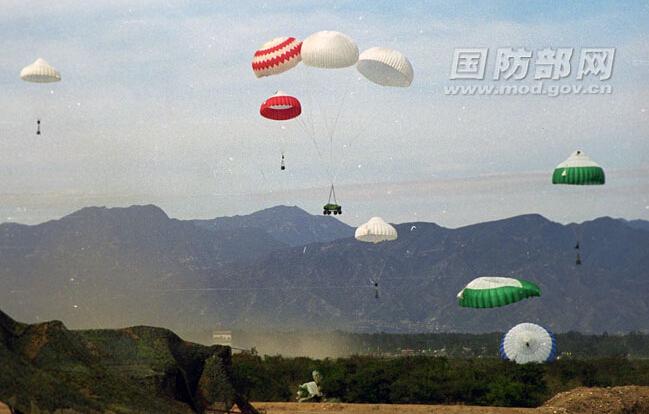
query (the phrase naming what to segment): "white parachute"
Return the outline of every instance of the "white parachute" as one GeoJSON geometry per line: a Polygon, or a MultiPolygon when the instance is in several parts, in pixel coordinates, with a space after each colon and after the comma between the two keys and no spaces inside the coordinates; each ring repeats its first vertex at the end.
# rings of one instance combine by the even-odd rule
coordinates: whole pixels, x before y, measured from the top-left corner
{"type": "MultiPolygon", "coordinates": [[[[375,244],[383,242],[396,240],[398,236],[397,231],[393,226],[386,222],[380,217],[372,217],[368,222],[363,224],[356,229],[355,234],[356,239],[362,242],[373,243],[375,244]]],[[[384,261],[381,270],[370,278],[370,284],[373,288],[375,292],[375,298],[379,300],[379,286],[381,278],[386,262],[384,261]]]]}
{"type": "Polygon", "coordinates": [[[23,68],[20,73],[21,79],[28,82],[45,83],[57,82],[61,80],[61,76],[59,72],[45,61],[44,59],[38,58],[35,62],[23,68]]]}
{"type": "Polygon", "coordinates": [[[372,217],[368,222],[363,224],[356,229],[355,234],[356,239],[363,242],[377,243],[396,240],[398,236],[397,231],[393,226],[386,222],[380,217],[372,217]]]}
{"type": "Polygon", "coordinates": [[[313,33],[300,42],[292,37],[276,38],[266,43],[253,55],[252,68],[256,76],[260,78],[285,72],[301,65],[302,82],[292,85],[293,92],[304,103],[303,114],[295,122],[310,139],[322,165],[318,170],[329,180],[329,198],[323,208],[323,215],[342,215],[342,207],[337,200],[334,185],[345,170],[345,156],[355,138],[366,131],[362,126],[364,119],[358,115],[365,102],[360,100],[357,89],[363,79],[351,74],[353,65],[369,81],[385,86],[405,87],[410,85],[413,79],[412,65],[404,55],[395,50],[377,47],[366,50],[359,62],[359,48],[351,37],[341,32],[324,30],[313,33]]]}
{"type": "Polygon", "coordinates": [[[342,68],[352,66],[358,61],[359,53],[358,47],[350,37],[342,33],[335,31],[321,31],[315,33],[304,39],[301,50],[301,55],[302,61],[305,65],[314,67],[327,69],[342,68]]]}
{"type": "Polygon", "coordinates": [[[373,82],[382,86],[401,87],[408,87],[412,83],[414,76],[413,68],[409,60],[400,52],[392,49],[380,47],[373,47],[361,53],[357,63],[357,69],[364,77],[373,82]]]}
{"type": "MultiPolygon", "coordinates": [[[[39,57],[35,62],[23,68],[20,73],[20,77],[23,81],[40,84],[57,82],[61,81],[61,77],[60,73],[43,59],[39,57]]],[[[41,117],[45,111],[42,106],[43,106],[44,97],[38,96],[35,100],[35,107],[37,122],[37,127],[36,134],[41,135],[41,117]]]]}
{"type": "Polygon", "coordinates": [[[513,361],[519,364],[549,362],[556,359],[557,351],[556,338],[550,331],[538,325],[531,323],[522,323],[515,326],[506,333],[501,341],[500,352],[501,358],[513,361]]]}
{"type": "Polygon", "coordinates": [[[325,165],[324,171],[328,176],[330,187],[328,202],[323,206],[323,214],[342,214],[342,207],[337,201],[334,185],[343,162],[345,145],[337,145],[333,142],[340,138],[348,142],[347,146],[351,144],[351,128],[358,120],[352,121],[349,111],[344,110],[346,98],[354,95],[350,90],[355,81],[354,77],[345,75],[345,69],[355,65],[358,60],[359,51],[355,42],[348,35],[335,31],[320,31],[310,35],[303,41],[301,49],[301,60],[306,67],[307,102],[313,102],[305,117],[303,129],[310,136],[319,157],[325,165]],[[319,140],[328,147],[328,151],[320,151],[319,140]],[[342,77],[337,80],[336,76],[342,77]]]}

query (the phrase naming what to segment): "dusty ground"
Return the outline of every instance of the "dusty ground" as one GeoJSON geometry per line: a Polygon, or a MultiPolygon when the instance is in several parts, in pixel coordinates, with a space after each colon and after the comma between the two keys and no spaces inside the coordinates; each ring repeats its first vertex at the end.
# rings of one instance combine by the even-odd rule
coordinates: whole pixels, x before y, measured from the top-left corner
{"type": "Polygon", "coordinates": [[[501,408],[453,405],[408,405],[386,404],[369,404],[315,403],[253,403],[255,408],[266,410],[266,414],[315,414],[332,413],[355,414],[423,414],[427,413],[442,414],[538,414],[537,409],[513,408],[501,408]]]}
{"type": "Polygon", "coordinates": [[[577,388],[567,392],[557,394],[556,396],[546,402],[543,407],[538,410],[544,414],[548,413],[557,414],[645,414],[649,413],[649,387],[645,386],[623,386],[625,387],[602,388],[577,388]]]}
{"type": "MultiPolygon", "coordinates": [[[[271,403],[259,402],[253,403],[256,408],[265,410],[266,414],[330,414],[334,413],[353,414],[503,414],[649,414],[649,386],[626,386],[609,388],[577,388],[568,392],[560,393],[538,408],[521,408],[487,407],[456,405],[415,405],[316,403],[271,403]]],[[[0,402],[0,414],[11,414],[7,406],[0,402]]]]}
{"type": "Polygon", "coordinates": [[[534,409],[526,408],[485,407],[457,405],[400,405],[378,404],[308,403],[267,403],[261,402],[253,403],[256,408],[265,410],[267,414],[327,414],[332,413],[355,414],[423,414],[427,413],[436,414],[649,414],[649,387],[633,386],[607,388],[579,388],[559,394],[548,401],[541,407],[534,409]]]}

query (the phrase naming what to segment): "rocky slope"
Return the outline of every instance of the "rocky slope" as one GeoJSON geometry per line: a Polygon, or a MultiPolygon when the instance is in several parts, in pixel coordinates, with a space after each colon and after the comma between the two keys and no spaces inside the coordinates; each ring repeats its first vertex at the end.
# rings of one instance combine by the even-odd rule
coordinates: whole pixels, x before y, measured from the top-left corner
{"type": "Polygon", "coordinates": [[[208,407],[221,408],[229,407],[235,402],[245,405],[230,382],[231,368],[231,356],[229,347],[207,347],[183,341],[169,330],[142,326],[116,330],[71,331],[58,321],[29,325],[16,322],[0,311],[0,399],[20,413],[47,413],[63,410],[68,413],[203,413],[208,407]]]}

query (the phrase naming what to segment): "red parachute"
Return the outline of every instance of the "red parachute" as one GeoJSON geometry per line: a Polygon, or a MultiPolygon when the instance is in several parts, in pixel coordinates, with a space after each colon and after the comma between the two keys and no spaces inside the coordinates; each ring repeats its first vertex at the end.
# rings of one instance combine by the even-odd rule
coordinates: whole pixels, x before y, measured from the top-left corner
{"type": "Polygon", "coordinates": [[[264,102],[262,104],[260,108],[260,114],[265,118],[279,121],[292,119],[298,117],[301,113],[301,105],[298,99],[292,96],[290,96],[281,91],[277,91],[277,93],[269,98],[264,102]]]}

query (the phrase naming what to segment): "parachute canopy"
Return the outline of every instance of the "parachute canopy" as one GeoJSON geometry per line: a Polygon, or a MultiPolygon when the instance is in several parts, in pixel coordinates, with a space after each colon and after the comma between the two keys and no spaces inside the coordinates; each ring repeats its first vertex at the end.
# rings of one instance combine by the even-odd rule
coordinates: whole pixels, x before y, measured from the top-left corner
{"type": "Polygon", "coordinates": [[[395,50],[381,47],[375,47],[364,51],[360,55],[357,64],[357,68],[360,73],[369,80],[382,86],[407,87],[412,83],[414,75],[412,66],[408,59],[401,53],[395,50]]]}
{"type": "Polygon", "coordinates": [[[301,114],[301,105],[298,99],[281,91],[277,91],[277,93],[269,98],[261,104],[260,111],[260,115],[268,119],[277,120],[287,120],[295,118],[301,114]]]}
{"type": "Polygon", "coordinates": [[[538,325],[531,323],[522,323],[515,326],[504,335],[500,347],[500,354],[502,359],[514,361],[519,364],[531,363],[532,362],[540,363],[553,361],[557,355],[557,348],[556,339],[553,333],[546,329],[538,325]]]}
{"type": "Polygon", "coordinates": [[[348,67],[353,65],[358,61],[359,51],[357,46],[353,40],[345,34],[334,31],[321,31],[311,35],[304,40],[302,45],[301,54],[302,60],[305,65],[314,67],[331,69],[348,67]]]}
{"type": "Polygon", "coordinates": [[[553,184],[588,185],[603,185],[605,182],[605,173],[601,166],[600,166],[581,151],[577,150],[566,160],[557,166],[553,172],[552,181],[553,184]]]}
{"type": "Polygon", "coordinates": [[[296,66],[301,60],[301,53],[302,42],[292,37],[278,37],[264,44],[260,49],[255,52],[252,62],[252,67],[253,71],[258,78],[282,73],[296,66]]]}
{"type": "Polygon", "coordinates": [[[397,232],[395,228],[379,217],[373,217],[367,222],[358,227],[355,232],[355,238],[360,241],[365,242],[377,243],[385,241],[397,240],[397,232]]]}
{"type": "Polygon", "coordinates": [[[20,73],[20,76],[22,80],[30,82],[43,83],[57,82],[61,80],[61,76],[59,72],[51,66],[42,58],[38,58],[35,62],[23,68],[20,73]]]}
{"type": "Polygon", "coordinates": [[[526,280],[502,277],[478,277],[472,281],[463,289],[457,295],[459,305],[464,307],[481,308],[490,308],[504,306],[534,296],[540,296],[540,288],[536,285],[526,280]]]}
{"type": "Polygon", "coordinates": [[[313,400],[317,398],[322,397],[322,394],[317,383],[315,381],[311,381],[298,386],[297,394],[297,398],[298,402],[305,402],[313,400]]]}

